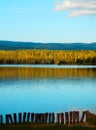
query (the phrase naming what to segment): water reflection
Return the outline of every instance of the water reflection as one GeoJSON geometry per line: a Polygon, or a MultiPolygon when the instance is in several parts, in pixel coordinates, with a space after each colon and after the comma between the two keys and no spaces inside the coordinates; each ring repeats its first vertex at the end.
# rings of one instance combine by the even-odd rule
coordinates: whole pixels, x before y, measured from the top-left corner
{"type": "Polygon", "coordinates": [[[57,78],[72,77],[96,77],[96,68],[27,68],[11,67],[13,68],[9,67],[0,67],[0,79],[4,79],[8,78],[6,79],[20,78],[18,79],[22,78],[26,79],[33,78],[54,78],[52,77],[57,78]]]}

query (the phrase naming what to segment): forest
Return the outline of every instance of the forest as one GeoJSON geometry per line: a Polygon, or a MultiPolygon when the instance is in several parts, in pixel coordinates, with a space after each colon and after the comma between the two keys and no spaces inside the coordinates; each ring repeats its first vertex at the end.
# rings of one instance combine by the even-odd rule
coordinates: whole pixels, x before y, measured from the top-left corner
{"type": "Polygon", "coordinates": [[[96,50],[40,50],[32,49],[34,50],[29,49],[31,50],[0,50],[0,64],[50,64],[65,65],[65,64],[72,65],[96,65],[96,50]]]}

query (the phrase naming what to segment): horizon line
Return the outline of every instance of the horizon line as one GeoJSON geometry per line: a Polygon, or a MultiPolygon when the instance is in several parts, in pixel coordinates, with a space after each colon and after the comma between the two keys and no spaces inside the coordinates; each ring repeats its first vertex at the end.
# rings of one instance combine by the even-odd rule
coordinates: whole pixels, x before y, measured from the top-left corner
{"type": "Polygon", "coordinates": [[[24,41],[14,40],[10,41],[12,40],[0,40],[1,43],[1,41],[4,42],[19,42],[23,43],[21,42],[28,43],[35,43],[48,44],[52,43],[55,44],[53,43],[60,44],[78,44],[76,43],[81,44],[96,44],[96,42],[42,42],[30,41],[24,41]]]}

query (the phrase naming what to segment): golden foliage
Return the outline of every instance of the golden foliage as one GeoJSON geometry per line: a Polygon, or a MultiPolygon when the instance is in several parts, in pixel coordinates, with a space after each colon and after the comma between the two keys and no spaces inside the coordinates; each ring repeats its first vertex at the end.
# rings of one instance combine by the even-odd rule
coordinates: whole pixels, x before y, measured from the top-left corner
{"type": "Polygon", "coordinates": [[[82,50],[78,51],[70,50],[63,50],[65,51],[61,50],[37,50],[33,49],[35,50],[0,50],[0,64],[82,64],[89,65],[87,64],[91,65],[90,64],[96,65],[96,52],[95,50],[91,51],[93,50],[82,50]]]}

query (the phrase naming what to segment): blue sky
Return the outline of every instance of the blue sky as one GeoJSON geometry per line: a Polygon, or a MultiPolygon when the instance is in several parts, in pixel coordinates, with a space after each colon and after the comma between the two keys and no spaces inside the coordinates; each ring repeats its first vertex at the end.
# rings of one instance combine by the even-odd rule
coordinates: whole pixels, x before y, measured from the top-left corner
{"type": "Polygon", "coordinates": [[[62,42],[60,43],[69,42],[96,42],[96,4],[95,0],[57,0],[59,1],[53,0],[0,0],[0,40],[22,41],[43,42],[62,42]]]}

